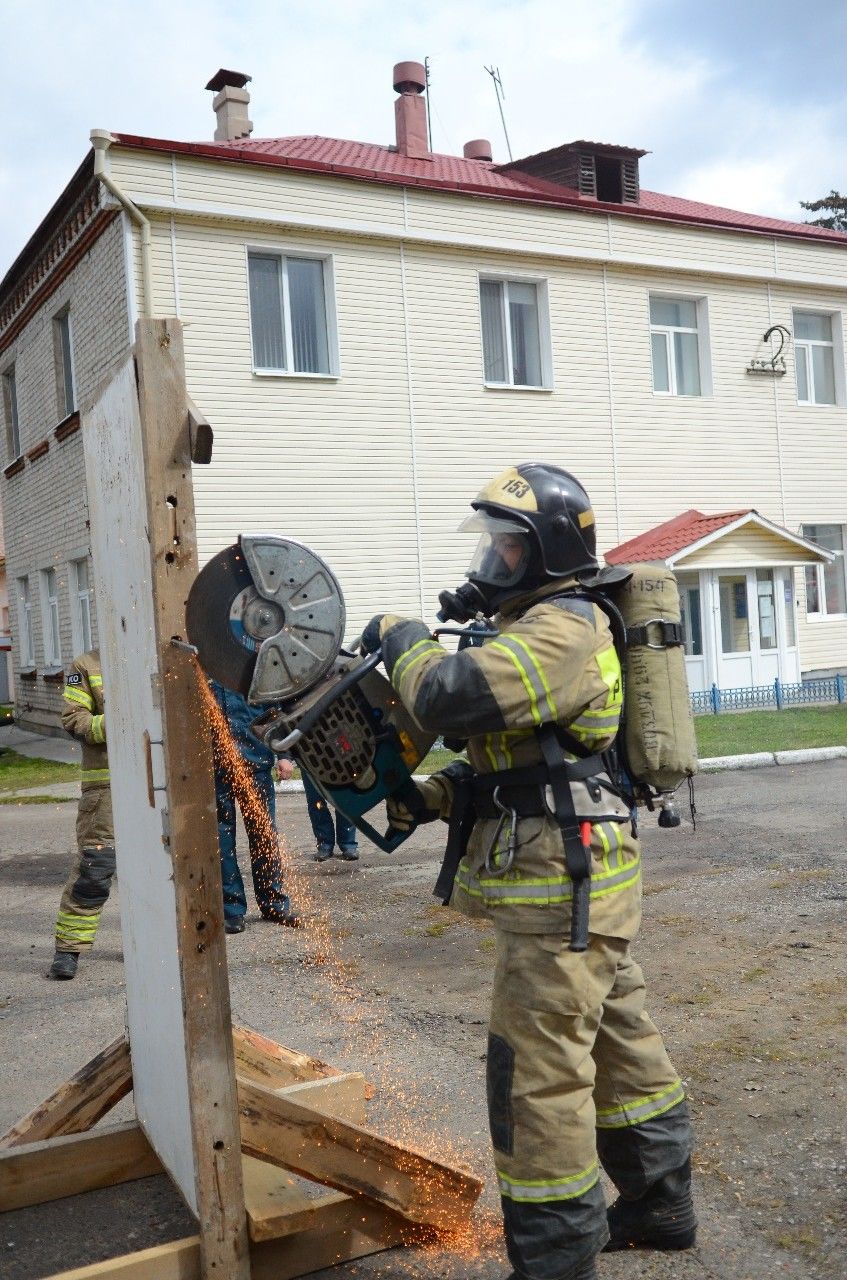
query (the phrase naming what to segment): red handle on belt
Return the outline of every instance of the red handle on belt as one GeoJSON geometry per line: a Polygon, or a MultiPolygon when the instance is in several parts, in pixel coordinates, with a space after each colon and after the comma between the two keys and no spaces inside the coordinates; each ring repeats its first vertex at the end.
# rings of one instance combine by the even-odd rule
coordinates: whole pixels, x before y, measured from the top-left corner
{"type": "Polygon", "coordinates": [[[580,824],[580,831],[581,843],[585,849],[590,849],[591,845],[591,841],[592,825],[590,821],[582,821],[580,824]]]}

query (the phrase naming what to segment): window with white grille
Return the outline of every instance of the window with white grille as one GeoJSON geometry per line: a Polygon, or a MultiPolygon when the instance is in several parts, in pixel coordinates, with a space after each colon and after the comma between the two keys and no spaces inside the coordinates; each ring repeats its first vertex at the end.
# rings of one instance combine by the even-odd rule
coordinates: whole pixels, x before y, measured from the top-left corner
{"type": "Polygon", "coordinates": [[[334,376],[338,368],[334,318],[329,309],[331,264],[329,259],[250,251],[248,257],[250,318],[254,369],[258,372],[334,376]]]}
{"type": "Polygon", "coordinates": [[[703,300],[668,296],[650,295],[650,321],[652,354],[653,388],[656,394],[697,397],[704,393],[705,351],[704,347],[705,305],[703,300]]]}
{"type": "Polygon", "coordinates": [[[41,571],[42,614],[45,662],[46,667],[59,668],[62,663],[60,635],[59,605],[57,575],[54,567],[41,571]]]}
{"type": "Polygon", "coordinates": [[[91,606],[91,592],[88,562],[85,558],[71,561],[71,614],[74,655],[89,651],[92,647],[91,606]]]}
{"type": "Polygon", "coordinates": [[[73,358],[71,317],[68,309],[54,319],[54,346],[59,413],[60,421],[71,415],[76,409],[76,395],[73,358]]]}
{"type": "Polygon", "coordinates": [[[19,621],[20,633],[19,640],[22,669],[31,668],[35,666],[36,659],[32,611],[32,604],[29,577],[22,577],[17,580],[18,589],[19,621]]]}
{"type": "Polygon", "coordinates": [[[9,462],[16,460],[21,454],[20,428],[19,423],[15,369],[14,365],[5,371],[2,377],[4,417],[6,434],[7,458],[9,462]]]}
{"type": "Polygon", "coordinates": [[[805,570],[806,596],[806,613],[822,617],[842,617],[847,615],[847,562],[845,558],[845,527],[837,524],[811,524],[801,526],[804,537],[835,553],[835,557],[831,563],[807,566],[805,570]]]}
{"type": "Polygon", "coordinates": [[[480,278],[480,300],[485,383],[492,386],[548,388],[552,385],[549,330],[546,293],[543,283],[510,279],[480,278]]]}
{"type": "Polygon", "coordinates": [[[833,405],[837,404],[835,347],[833,329],[833,316],[829,314],[794,311],[794,348],[798,403],[805,404],[833,405]]]}

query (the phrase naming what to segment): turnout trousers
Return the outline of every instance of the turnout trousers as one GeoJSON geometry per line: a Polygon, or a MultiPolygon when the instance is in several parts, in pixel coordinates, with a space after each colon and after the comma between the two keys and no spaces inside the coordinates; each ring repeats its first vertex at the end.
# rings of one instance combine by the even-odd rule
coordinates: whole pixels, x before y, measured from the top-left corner
{"type": "Polygon", "coordinates": [[[640,968],[631,957],[627,940],[591,934],[586,953],[569,952],[567,939],[557,934],[522,934],[496,929],[497,957],[487,1060],[488,1111],[510,1260],[518,1276],[530,1280],[565,1280],[582,1261],[600,1251],[608,1238],[604,1195],[599,1180],[600,1163],[625,1197],[639,1198],[655,1181],[686,1163],[693,1145],[682,1083],[671,1063],[658,1030],[645,1011],[645,986],[640,968]]]}
{"type": "Polygon", "coordinates": [[[78,953],[92,949],[103,906],[108,898],[116,868],[111,793],[109,786],[91,786],[81,794],[76,823],[77,853],[63,891],[55,931],[55,950],[78,953]]]}

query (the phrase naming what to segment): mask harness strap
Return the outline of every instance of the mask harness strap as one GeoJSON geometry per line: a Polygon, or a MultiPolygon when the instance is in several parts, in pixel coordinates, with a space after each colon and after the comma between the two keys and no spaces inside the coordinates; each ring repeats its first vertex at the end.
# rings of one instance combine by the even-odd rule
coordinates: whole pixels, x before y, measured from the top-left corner
{"type": "Polygon", "coordinates": [[[576,814],[570,787],[567,762],[564,760],[555,725],[548,723],[537,728],[536,735],[548,772],[554,807],[554,815],[561,832],[567,872],[573,884],[570,939],[569,950],[577,952],[586,951],[588,944],[591,860],[590,846],[583,845],[579,819],[576,814]]]}

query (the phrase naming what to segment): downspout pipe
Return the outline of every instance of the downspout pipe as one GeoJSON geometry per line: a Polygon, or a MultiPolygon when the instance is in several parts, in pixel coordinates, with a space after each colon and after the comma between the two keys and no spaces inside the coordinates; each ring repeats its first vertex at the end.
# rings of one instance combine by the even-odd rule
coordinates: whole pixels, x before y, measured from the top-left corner
{"type": "Polygon", "coordinates": [[[94,129],[89,133],[94,152],[94,175],[118,201],[126,211],[133,222],[140,228],[141,238],[141,261],[142,285],[141,314],[146,317],[152,317],[151,229],[149,221],[135,204],[114,181],[107,171],[106,154],[115,137],[108,130],[94,129]]]}

